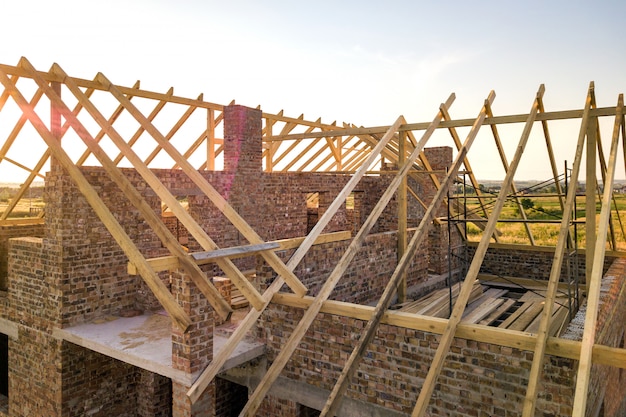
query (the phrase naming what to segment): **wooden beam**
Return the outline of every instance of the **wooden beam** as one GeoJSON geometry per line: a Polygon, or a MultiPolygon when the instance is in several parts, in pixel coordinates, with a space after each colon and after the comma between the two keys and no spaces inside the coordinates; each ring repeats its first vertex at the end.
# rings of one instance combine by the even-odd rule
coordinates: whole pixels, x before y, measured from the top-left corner
{"type": "Polygon", "coordinates": [[[230,258],[236,256],[248,256],[256,254],[260,252],[271,250],[279,248],[277,243],[266,242],[261,244],[249,245],[219,249],[211,251],[193,253],[191,256],[195,261],[213,261],[222,258],[230,258]]]}
{"type": "MultiPolygon", "coordinates": [[[[119,117],[123,111],[123,107],[119,104],[108,120],[108,124],[112,125],[119,117]]],[[[76,165],[82,166],[91,154],[90,150],[86,149],[81,156],[77,159],[76,165]]],[[[95,141],[99,143],[105,135],[105,130],[101,128],[97,135],[94,138],[95,141]]],[[[85,93],[85,94],[88,99],[95,90],[91,89],[85,93]]],[[[137,81],[132,88],[139,89],[140,85],[140,81],[137,81]]],[[[65,125],[69,128],[69,123],[70,122],[66,121],[65,125]]],[[[82,105],[78,102],[77,108],[79,105],[82,109],[82,105]]],[[[132,95],[129,95],[128,98],[132,100],[132,95]]],[[[78,113],[73,112],[77,117],[78,113]]]]}
{"type": "MultiPolygon", "coordinates": [[[[65,152],[58,141],[35,112],[31,108],[20,92],[4,72],[0,68],[0,81],[9,92],[22,111],[27,114],[30,122],[51,150],[52,154],[69,174],[87,201],[129,259],[137,264],[142,277],[178,327],[184,331],[191,325],[191,320],[177,303],[164,284],[149,266],[142,255],[93,188],[65,152]]],[[[23,57],[20,63],[29,68],[33,68],[23,57]]]]}
{"type": "Polygon", "coordinates": [[[588,111],[591,107],[591,89],[585,105],[586,110],[583,114],[581,131],[578,138],[573,168],[571,176],[573,185],[569,187],[564,209],[550,274],[544,307],[542,314],[535,346],[533,360],[529,376],[529,383],[524,400],[523,417],[532,417],[535,413],[535,407],[541,376],[546,345],[549,335],[548,331],[554,303],[561,273],[561,269],[566,248],[569,242],[569,232],[571,216],[576,197],[576,185],[580,171],[588,120],[588,111]]]}
{"type": "MultiPolygon", "coordinates": [[[[148,120],[153,121],[158,115],[168,102],[166,99],[163,99],[158,102],[148,116],[148,120]]],[[[146,130],[141,126],[139,126],[133,135],[128,141],[128,145],[132,148],[133,145],[137,142],[144,132],[146,130]]],[[[124,156],[124,153],[120,149],[120,153],[114,158],[114,162],[118,165],[124,156]]],[[[173,97],[174,90],[172,86],[165,94],[165,95],[169,97],[173,97]]],[[[125,108],[120,104],[119,107],[125,108]]]]}
{"type": "Polygon", "coordinates": [[[622,122],[624,101],[620,93],[617,108],[607,174],[607,181],[604,185],[604,190],[598,230],[598,235],[602,239],[597,239],[594,254],[592,271],[588,285],[587,304],[581,350],[577,376],[573,408],[573,417],[585,417],[592,360],[592,350],[595,343],[596,326],[600,296],[604,256],[606,248],[605,240],[611,213],[611,199],[616,167],[620,128],[622,122]]]}
{"type": "MultiPolygon", "coordinates": [[[[590,285],[591,273],[593,265],[596,235],[596,184],[597,180],[596,173],[597,137],[597,126],[598,122],[597,118],[591,117],[588,119],[587,132],[586,161],[585,200],[585,223],[586,273],[587,293],[589,293],[590,285]]],[[[591,98],[593,101],[593,86],[590,87],[591,98]]],[[[603,235],[602,239],[604,242],[605,238],[603,235]]]]}
{"type": "MultiPolygon", "coordinates": [[[[179,269],[180,264],[176,256],[166,256],[148,259],[147,261],[156,272],[179,269]]],[[[312,245],[316,245],[344,240],[351,239],[351,231],[343,231],[324,234],[319,236],[312,245]]],[[[267,242],[268,246],[270,244],[276,245],[276,250],[284,250],[298,248],[306,238],[304,237],[285,239],[267,242]]],[[[253,253],[242,251],[244,252],[235,252],[228,258],[235,259],[252,255],[253,253]]],[[[134,265],[130,263],[127,266],[128,273],[135,276],[138,272],[134,265]]],[[[202,265],[214,262],[214,259],[206,259],[202,260],[196,260],[197,265],[202,265]]],[[[243,247],[236,247],[234,248],[227,248],[221,250],[229,250],[243,247]]],[[[193,258],[193,253],[189,255],[193,258]]]]}
{"type": "MultiPolygon", "coordinates": [[[[261,238],[237,212],[215,189],[180,153],[132,103],[100,72],[97,77],[99,81],[108,86],[111,93],[156,141],[181,168],[191,180],[212,202],[220,211],[243,235],[251,244],[265,243],[261,238]]],[[[262,252],[261,255],[276,272],[284,277],[287,283],[296,294],[303,295],[307,292],[306,288],[298,279],[285,265],[279,257],[274,252],[262,252]]]]}
{"type": "MultiPolygon", "coordinates": [[[[469,296],[474,282],[478,274],[488,247],[490,238],[496,226],[498,218],[506,200],[509,189],[523,153],[538,111],[538,107],[535,100],[526,121],[525,126],[513,159],[503,182],[500,193],[493,207],[492,212],[478,247],[472,261],[444,333],[443,333],[432,363],[417,400],[411,417],[423,417],[435,386],[436,380],[440,373],[446,356],[449,350],[469,296]]],[[[486,114],[486,109],[484,106],[479,120],[483,121],[486,114]]],[[[543,94],[544,86],[540,85],[539,94],[543,94]]]]}
{"type": "MultiPolygon", "coordinates": [[[[379,143],[373,150],[368,159],[346,184],[327,209],[287,263],[288,268],[293,270],[300,262],[328,224],[339,208],[343,206],[347,197],[351,193],[370,167],[376,160],[394,134],[396,129],[401,125],[403,118],[399,117],[379,143]]],[[[238,344],[242,340],[257,321],[262,313],[251,310],[216,356],[214,355],[213,360],[187,393],[193,403],[197,400],[208,385],[212,381],[238,344]]],[[[279,292],[284,282],[280,275],[272,283],[263,295],[267,305],[271,302],[273,295],[279,292]]]]}
{"type": "MultiPolygon", "coordinates": [[[[492,344],[532,352],[536,344],[536,335],[526,332],[460,322],[457,328],[456,337],[462,339],[492,344]]],[[[382,324],[440,335],[445,331],[448,320],[443,318],[439,318],[393,310],[386,310],[381,319],[382,324]]],[[[366,321],[372,317],[375,307],[330,300],[326,300],[319,312],[366,321]]],[[[593,344],[592,363],[626,369],[626,349],[593,344]]],[[[557,357],[579,360],[582,342],[554,337],[548,337],[546,345],[546,354],[557,357]]],[[[303,309],[308,308],[314,301],[314,297],[306,296],[301,298],[289,293],[276,293],[271,302],[278,304],[303,309]]]]}

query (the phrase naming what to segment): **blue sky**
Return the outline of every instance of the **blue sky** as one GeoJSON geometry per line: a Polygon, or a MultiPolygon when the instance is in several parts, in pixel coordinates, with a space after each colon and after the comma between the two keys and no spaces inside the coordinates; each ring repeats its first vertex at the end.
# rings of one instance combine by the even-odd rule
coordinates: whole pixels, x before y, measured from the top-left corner
{"type": "MultiPolygon", "coordinates": [[[[176,95],[196,97],[201,92],[206,100],[226,104],[232,100],[273,113],[284,109],[286,115],[350,123],[369,126],[391,124],[401,113],[411,122],[430,121],[441,103],[454,91],[458,97],[451,109],[452,117],[474,117],[492,88],[497,95],[493,108],[496,115],[528,112],[540,83],[546,84],[545,104],[547,111],[582,108],[589,82],[595,80],[598,106],[615,106],[618,93],[626,91],[626,54],[624,50],[626,1],[444,1],[334,1],[297,2],[291,1],[149,1],[115,0],[104,2],[63,0],[51,1],[0,1],[2,12],[0,62],[14,65],[22,55],[43,71],[56,61],[72,76],[91,79],[99,70],[116,84],[130,85],[139,78],[144,89],[163,91],[174,85],[176,95]]],[[[553,133],[558,158],[565,159],[577,132],[575,127],[563,128],[562,139],[557,125],[553,133]]],[[[543,180],[548,172],[527,164],[520,175],[543,180]]],[[[477,160],[494,154],[482,148],[475,150],[477,160]]],[[[507,146],[514,150],[519,138],[513,132],[507,146]]],[[[496,177],[502,174],[495,168],[480,177],[496,177]]]]}

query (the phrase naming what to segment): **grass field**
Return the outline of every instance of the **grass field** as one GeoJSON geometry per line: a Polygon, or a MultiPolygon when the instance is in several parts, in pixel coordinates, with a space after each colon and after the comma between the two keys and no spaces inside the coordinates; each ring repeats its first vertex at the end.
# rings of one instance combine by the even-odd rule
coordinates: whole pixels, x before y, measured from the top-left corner
{"type": "MultiPolygon", "coordinates": [[[[562,213],[558,198],[554,196],[543,197],[521,198],[527,219],[532,220],[560,221],[562,213]]],[[[613,228],[618,250],[626,250],[626,237],[623,232],[626,227],[626,195],[615,194],[612,213],[613,228]]],[[[522,223],[499,222],[497,227],[502,234],[499,239],[500,243],[530,244],[530,242],[526,229],[522,223]]],[[[556,246],[560,225],[556,223],[549,224],[535,223],[528,224],[536,244],[544,246],[556,246]]],[[[579,249],[586,246],[584,222],[586,218],[585,197],[577,197],[575,220],[579,221],[576,227],[571,226],[570,231],[573,237],[575,230],[579,249]]],[[[520,211],[516,202],[509,200],[505,204],[499,219],[521,219],[520,211]]],[[[481,237],[481,230],[473,224],[468,224],[468,238],[472,241],[479,241],[481,237]]],[[[468,210],[474,210],[477,214],[482,214],[476,198],[468,199],[468,210]]],[[[485,200],[489,211],[495,199],[491,198],[485,200]]],[[[600,202],[596,201],[596,219],[599,220],[600,202]]]]}

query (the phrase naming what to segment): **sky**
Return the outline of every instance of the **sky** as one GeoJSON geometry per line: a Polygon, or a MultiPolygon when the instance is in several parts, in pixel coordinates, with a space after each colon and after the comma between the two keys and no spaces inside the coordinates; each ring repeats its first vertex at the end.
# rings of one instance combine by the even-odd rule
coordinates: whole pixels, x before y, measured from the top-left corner
{"type": "MultiPolygon", "coordinates": [[[[626,90],[625,16],[626,4],[623,0],[573,1],[377,1],[313,1],[113,0],[95,2],[87,0],[1,0],[0,63],[15,65],[23,55],[40,70],[46,70],[55,62],[73,77],[91,78],[100,71],[117,85],[131,85],[138,79],[144,89],[164,92],[173,85],[176,95],[195,97],[204,92],[204,100],[227,105],[233,98],[237,103],[295,117],[303,113],[306,119],[345,122],[366,126],[390,125],[401,114],[410,122],[431,121],[441,104],[454,92],[457,98],[450,111],[453,118],[475,117],[491,89],[497,93],[492,111],[497,115],[529,112],[540,84],[547,86],[544,100],[546,111],[582,108],[590,80],[595,82],[598,106],[615,106],[618,94],[626,90]]],[[[502,177],[503,171],[487,137],[474,146],[478,178],[502,177]]],[[[568,158],[578,134],[577,125],[566,126],[556,123],[552,135],[559,165],[568,158]]],[[[544,179],[550,174],[546,163],[531,159],[520,166],[520,176],[531,179],[544,179]]],[[[518,130],[504,131],[503,139],[510,160],[519,139],[518,130]]],[[[531,138],[530,148],[541,146],[541,140],[531,138]]],[[[608,142],[611,126],[603,138],[608,142]]]]}

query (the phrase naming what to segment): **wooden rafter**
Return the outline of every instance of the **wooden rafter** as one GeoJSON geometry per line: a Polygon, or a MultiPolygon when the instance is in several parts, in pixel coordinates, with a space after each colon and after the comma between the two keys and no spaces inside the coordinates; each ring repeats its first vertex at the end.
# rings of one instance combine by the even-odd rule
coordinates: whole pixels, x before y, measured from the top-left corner
{"type": "MultiPolygon", "coordinates": [[[[120,104],[117,107],[109,118],[107,123],[111,125],[116,121],[123,112],[123,108],[120,104]]],[[[84,164],[87,159],[92,153],[88,147],[75,163],[80,166],[84,164]]],[[[94,139],[98,144],[105,135],[105,130],[101,128],[94,138],[94,139]]],[[[85,96],[89,99],[95,90],[92,87],[85,92],[85,96]]],[[[132,88],[139,89],[140,81],[137,81],[132,88]]],[[[69,128],[69,123],[67,120],[64,127],[69,128]]],[[[80,101],[77,105],[78,109],[82,108],[80,101]]],[[[78,112],[74,112],[74,116],[78,116],[78,112]]],[[[132,99],[132,95],[129,95],[127,98],[132,99]]]]}
{"type": "MultiPolygon", "coordinates": [[[[604,238],[597,239],[593,262],[593,267],[591,272],[589,290],[587,298],[587,303],[581,350],[578,369],[573,407],[573,417],[585,417],[592,360],[592,352],[595,341],[596,326],[603,268],[603,261],[606,247],[604,238]]],[[[602,205],[600,214],[598,236],[602,237],[606,236],[611,213],[611,198],[615,172],[620,130],[623,120],[623,110],[624,104],[623,95],[619,95],[611,145],[610,157],[602,201],[602,205]]]]}
{"type": "MultiPolygon", "coordinates": [[[[550,273],[544,306],[534,348],[534,352],[524,404],[522,417],[532,417],[535,413],[535,407],[541,374],[543,367],[543,361],[549,335],[548,330],[559,283],[566,247],[569,242],[569,231],[572,212],[576,197],[577,187],[573,186],[569,188],[563,211],[559,235],[550,273]]],[[[591,105],[590,92],[582,119],[581,128],[577,143],[573,168],[571,176],[574,185],[578,180],[584,147],[584,141],[587,128],[588,114],[591,105]]],[[[540,104],[542,98],[538,97],[538,101],[540,104]]]]}
{"type": "MultiPolygon", "coordinates": [[[[401,116],[390,128],[388,132],[374,149],[365,164],[355,173],[336,197],[296,251],[289,260],[287,265],[292,271],[301,261],[340,207],[344,204],[347,197],[366,173],[368,169],[375,161],[402,122],[401,116]]],[[[251,310],[219,352],[187,393],[191,401],[195,403],[211,381],[212,381],[238,344],[257,321],[260,316],[261,312],[251,310]]],[[[263,296],[267,306],[271,302],[272,298],[281,288],[284,282],[281,277],[277,277],[265,292],[263,296]]]]}

